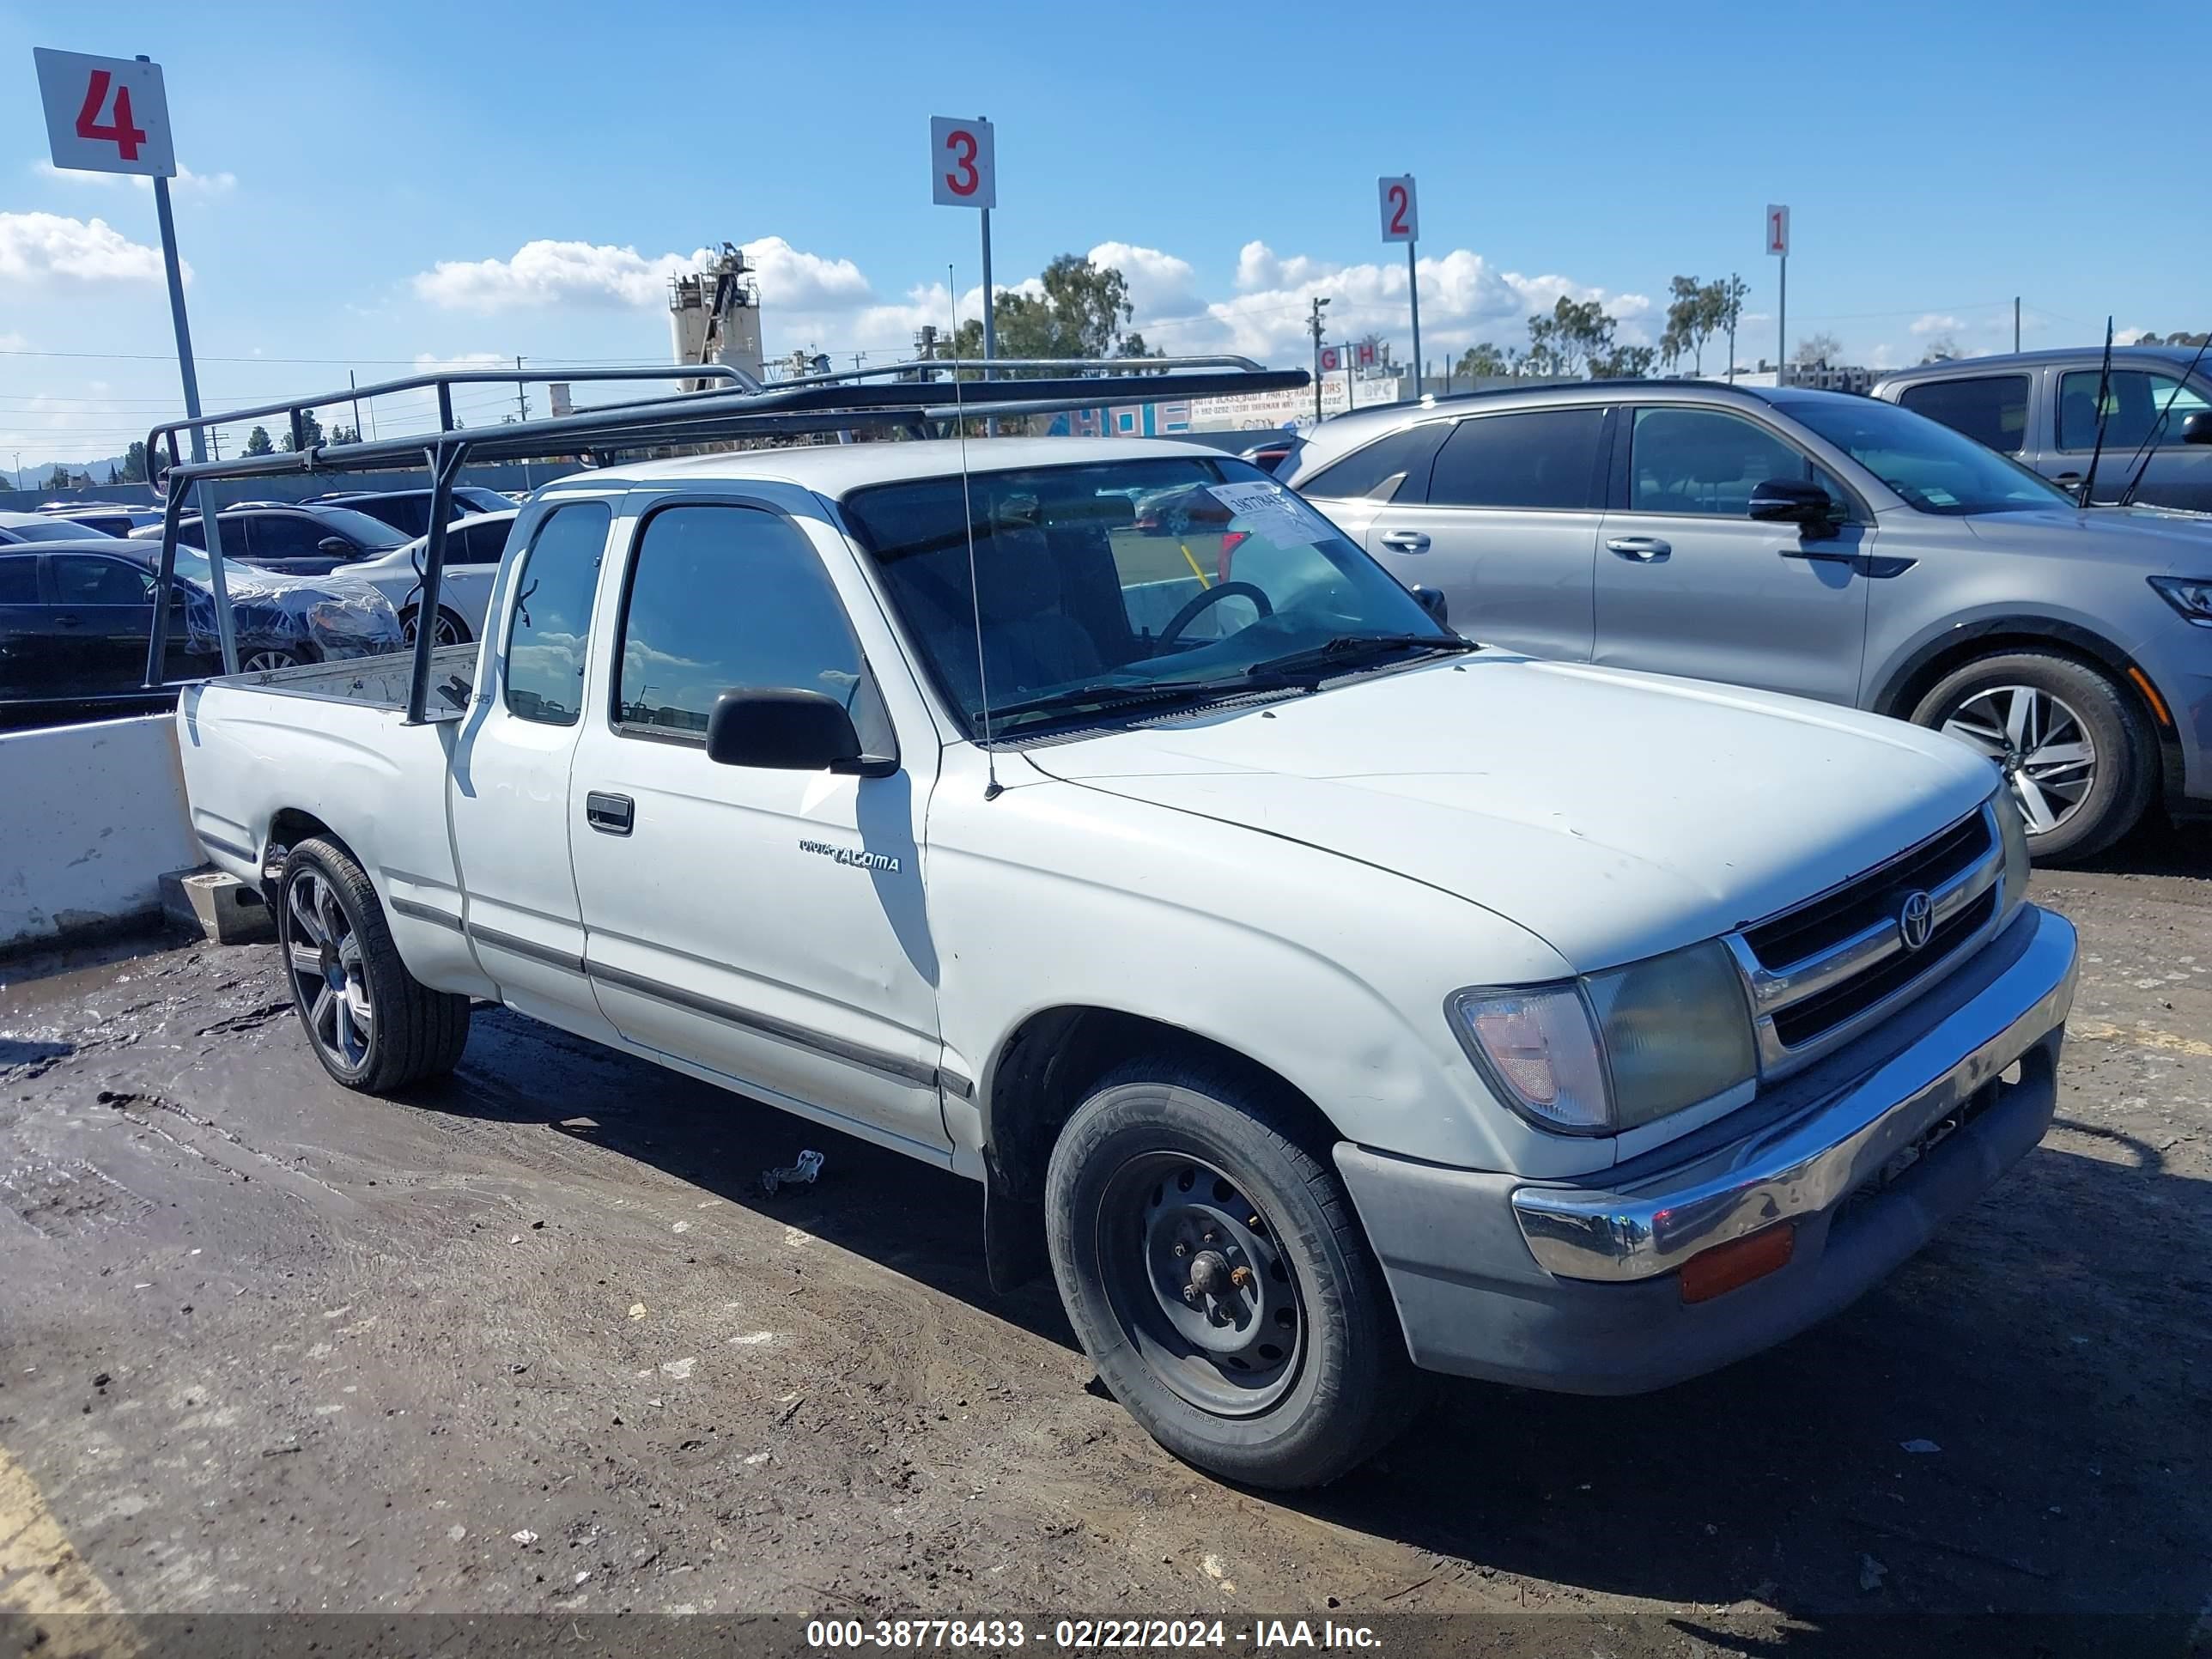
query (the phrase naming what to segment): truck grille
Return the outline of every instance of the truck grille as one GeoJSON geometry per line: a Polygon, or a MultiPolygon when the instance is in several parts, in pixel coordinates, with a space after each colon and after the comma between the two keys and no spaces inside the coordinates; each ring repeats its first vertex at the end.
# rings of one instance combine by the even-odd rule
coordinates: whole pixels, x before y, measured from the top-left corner
{"type": "Polygon", "coordinates": [[[1763,1073],[1770,1078],[1809,1062],[1936,977],[1986,932],[2002,908],[2003,844],[1987,805],[1926,842],[1825,894],[1744,929],[1728,940],[1752,992],[1763,1073]],[[1929,898],[1929,934],[1918,949],[1907,948],[1900,917],[1907,898],[1917,891],[1929,898]]]}

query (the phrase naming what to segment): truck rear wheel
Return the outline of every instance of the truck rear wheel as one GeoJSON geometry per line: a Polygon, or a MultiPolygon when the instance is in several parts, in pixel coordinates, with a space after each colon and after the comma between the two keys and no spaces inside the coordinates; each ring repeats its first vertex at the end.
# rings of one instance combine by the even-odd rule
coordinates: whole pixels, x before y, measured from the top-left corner
{"type": "Polygon", "coordinates": [[[1915,721],[1960,738],[1995,761],[2003,771],[2009,797],[2027,821],[2030,854],[2044,862],[2091,857],[2135,827],[2150,805],[2158,776],[2155,737],[2130,694],[2105,674],[2069,656],[2033,649],[2002,652],[1966,663],[1930,689],[1912,714],[1915,721]]]}
{"type": "Polygon", "coordinates": [[[1068,1120],[1049,1160],[1046,1198],[1049,1252],[1067,1315],[1109,1390],[1166,1449],[1208,1472],[1255,1486],[1291,1488],[1321,1485],[1357,1467],[1404,1425],[1424,1397],[1379,1269],[1336,1173],[1299,1141],[1292,1116],[1258,1091],[1194,1066],[1153,1061],[1109,1074],[1068,1120]]]}
{"type": "Polygon", "coordinates": [[[471,1008],[467,996],[431,990],[412,976],[397,951],[372,884],[355,860],[334,842],[317,836],[292,848],[282,867],[276,914],[279,949],[295,1007],[319,1060],[334,1079],[348,1088],[374,1093],[389,1092],[453,1068],[467,1041],[471,1008]]]}

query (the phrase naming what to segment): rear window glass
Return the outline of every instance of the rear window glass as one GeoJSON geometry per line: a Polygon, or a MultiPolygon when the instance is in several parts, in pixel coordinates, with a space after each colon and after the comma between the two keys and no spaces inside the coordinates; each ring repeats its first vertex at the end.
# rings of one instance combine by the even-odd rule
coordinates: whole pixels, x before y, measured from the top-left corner
{"type": "Polygon", "coordinates": [[[1426,497],[1431,504],[1520,508],[1593,509],[1598,506],[1595,473],[1603,410],[1589,408],[1537,410],[1466,419],[1458,424],[1437,456],[1426,497]]]}
{"type": "Polygon", "coordinates": [[[30,556],[0,557],[0,605],[31,605],[38,602],[37,561],[30,556]]]}
{"type": "Polygon", "coordinates": [[[1902,407],[1938,421],[1991,448],[2007,453],[2018,453],[2024,445],[2029,383],[2026,375],[1998,375],[1939,381],[1905,388],[1899,398],[1902,407]]]}
{"type": "Polygon", "coordinates": [[[574,725],[580,719],[582,684],[594,598],[611,519],[611,507],[605,502],[587,501],[559,507],[544,520],[514,577],[517,595],[507,645],[506,696],[508,710],[520,718],[550,724],[574,725]]]}
{"type": "Polygon", "coordinates": [[[1404,428],[1380,438],[1318,472],[1299,487],[1309,498],[1349,500],[1364,498],[1390,501],[1399,493],[1407,477],[1417,473],[1425,476],[1428,462],[1448,430],[1446,423],[1431,422],[1404,428]]]}

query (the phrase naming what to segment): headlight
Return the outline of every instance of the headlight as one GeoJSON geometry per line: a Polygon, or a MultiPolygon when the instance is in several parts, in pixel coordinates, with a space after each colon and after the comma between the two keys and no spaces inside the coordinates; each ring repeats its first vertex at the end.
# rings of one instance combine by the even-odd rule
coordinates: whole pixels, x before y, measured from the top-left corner
{"type": "Polygon", "coordinates": [[[2151,586],[2184,617],[2197,625],[2212,627],[2212,578],[2191,579],[2154,576],[2148,579],[2151,586]]]}
{"type": "Polygon", "coordinates": [[[1516,1109],[1547,1128],[1581,1134],[1615,1134],[1711,1098],[1752,1079],[1757,1065],[1749,1012],[1740,975],[1725,945],[1715,940],[1565,984],[1510,989],[1471,989],[1455,994],[1448,1007],[1456,1031],[1474,1061],[1516,1109]]]}
{"type": "Polygon", "coordinates": [[[333,635],[357,638],[379,638],[394,630],[382,608],[356,601],[331,599],[317,602],[307,608],[308,623],[319,631],[333,635]]]}

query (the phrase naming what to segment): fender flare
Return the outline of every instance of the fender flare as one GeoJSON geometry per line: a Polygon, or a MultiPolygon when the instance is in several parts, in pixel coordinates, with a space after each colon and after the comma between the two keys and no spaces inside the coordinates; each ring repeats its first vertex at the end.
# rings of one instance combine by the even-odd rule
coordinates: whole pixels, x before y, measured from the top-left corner
{"type": "Polygon", "coordinates": [[[1926,640],[1891,665],[1867,706],[1875,712],[1908,720],[1911,711],[1902,706],[1904,694],[1923,675],[1931,664],[1978,639],[1997,636],[2026,636],[2066,647],[2102,665],[2124,684],[2131,671],[2143,672],[2125,652],[2094,631],[2057,618],[2027,615],[2000,615],[1954,624],[1926,640]]]}

